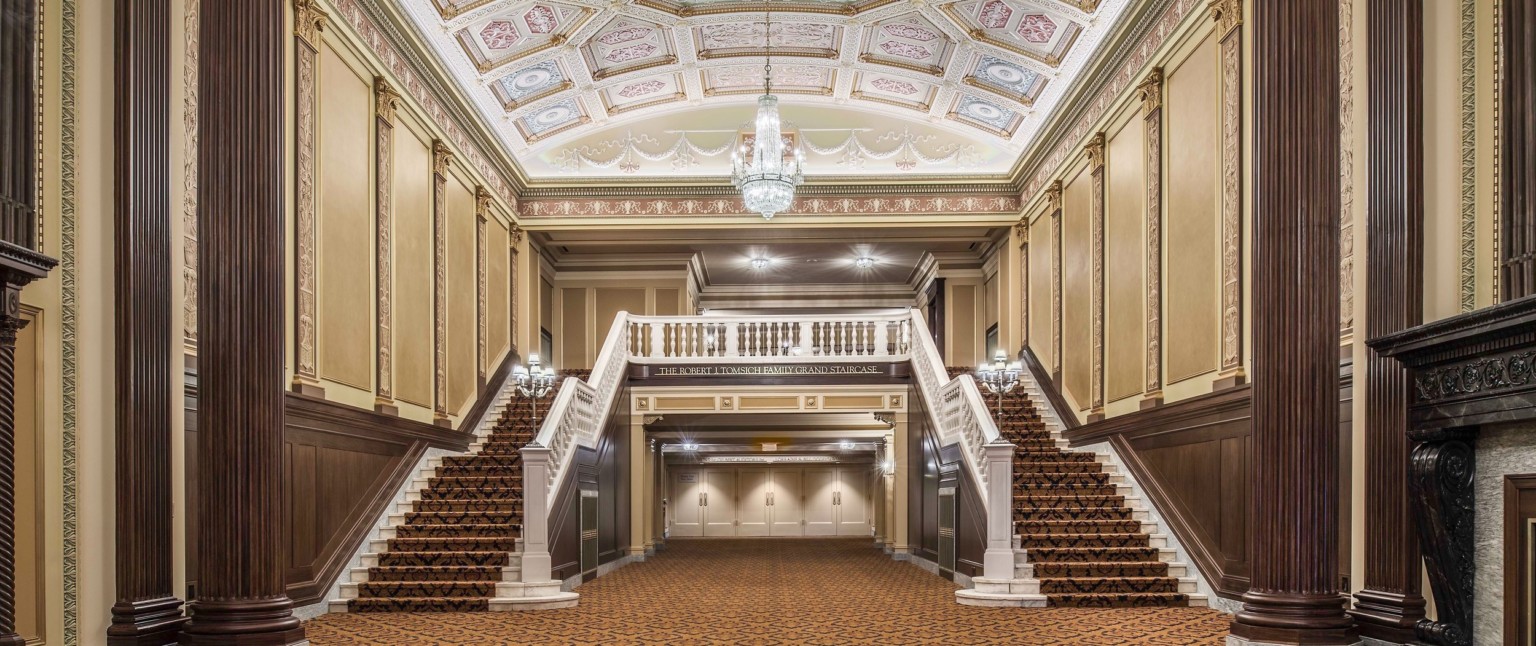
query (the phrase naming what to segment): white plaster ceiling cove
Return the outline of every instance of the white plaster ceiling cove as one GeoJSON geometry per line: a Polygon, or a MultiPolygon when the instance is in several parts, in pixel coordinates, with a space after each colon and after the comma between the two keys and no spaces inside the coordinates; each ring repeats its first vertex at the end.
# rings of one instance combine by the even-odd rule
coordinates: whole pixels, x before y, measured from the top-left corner
{"type": "MultiPolygon", "coordinates": [[[[762,81],[765,4],[740,0],[392,0],[399,3],[530,176],[538,178],[623,176],[662,177],[725,175],[730,169],[729,150],[753,116],[762,81]]],[[[773,84],[788,128],[799,131],[808,175],[956,174],[977,175],[1007,172],[1131,0],[774,0],[770,40],[774,62],[773,84]]]]}

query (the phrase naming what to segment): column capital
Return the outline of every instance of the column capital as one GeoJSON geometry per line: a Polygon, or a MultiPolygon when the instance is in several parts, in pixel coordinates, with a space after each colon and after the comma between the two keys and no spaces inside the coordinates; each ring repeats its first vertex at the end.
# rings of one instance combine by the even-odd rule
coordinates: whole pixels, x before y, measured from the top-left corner
{"type": "Polygon", "coordinates": [[[294,0],[294,34],[312,48],[318,47],[320,34],[324,29],[328,21],[328,14],[321,8],[316,0],[294,0]]]}
{"type": "Polygon", "coordinates": [[[1106,138],[1104,132],[1098,132],[1085,144],[1084,151],[1087,156],[1090,170],[1095,171],[1101,170],[1104,166],[1105,158],[1104,154],[1106,138]]]}
{"type": "Polygon", "coordinates": [[[1218,35],[1222,38],[1242,25],[1242,0],[1210,0],[1208,4],[1212,19],[1216,22],[1218,35]]]}
{"type": "Polygon", "coordinates": [[[1155,114],[1163,105],[1163,87],[1164,79],[1163,68],[1157,66],[1136,87],[1137,94],[1142,104],[1142,113],[1145,118],[1155,114]]]}
{"type": "Polygon", "coordinates": [[[432,164],[434,174],[446,177],[448,167],[453,160],[454,156],[452,152],[447,145],[440,140],[434,140],[432,144],[432,164]]]}
{"type": "Polygon", "coordinates": [[[396,112],[401,95],[393,89],[384,77],[376,76],[374,80],[376,111],[378,118],[386,123],[394,123],[396,112]]]}
{"type": "Polygon", "coordinates": [[[1062,206],[1063,183],[1059,180],[1054,180],[1048,187],[1046,191],[1046,195],[1051,213],[1053,217],[1060,213],[1062,206]]]}

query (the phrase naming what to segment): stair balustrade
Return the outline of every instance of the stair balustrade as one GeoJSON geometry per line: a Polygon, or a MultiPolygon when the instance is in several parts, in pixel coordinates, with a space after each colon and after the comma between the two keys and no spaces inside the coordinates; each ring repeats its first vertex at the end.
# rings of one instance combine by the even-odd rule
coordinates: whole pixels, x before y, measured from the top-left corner
{"type": "Polygon", "coordinates": [[[988,511],[988,548],[985,561],[986,577],[1010,578],[1013,569],[1011,493],[1012,445],[1002,439],[977,386],[968,374],[952,380],[918,310],[879,315],[759,316],[639,316],[618,312],[588,380],[565,378],[534,441],[522,449],[525,485],[523,569],[525,580],[544,581],[552,575],[547,532],[550,507],[567,481],[577,446],[595,447],[630,365],[787,363],[818,364],[849,362],[910,362],[932,423],[940,430],[945,443],[960,443],[965,461],[988,511]]]}

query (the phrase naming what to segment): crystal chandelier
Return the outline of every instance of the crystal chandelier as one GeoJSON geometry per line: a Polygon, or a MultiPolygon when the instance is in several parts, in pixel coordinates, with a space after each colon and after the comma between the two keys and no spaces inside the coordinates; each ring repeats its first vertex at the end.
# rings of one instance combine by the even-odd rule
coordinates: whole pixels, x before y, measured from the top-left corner
{"type": "Polygon", "coordinates": [[[771,46],[769,31],[771,27],[771,16],[765,9],[765,64],[764,95],[760,97],[754,127],[754,141],[750,149],[744,144],[732,155],[733,185],[741,191],[745,208],[762,215],[766,220],[792,206],[796,187],[803,182],[802,164],[803,158],[798,148],[792,154],[787,155],[778,108],[778,99],[771,93],[771,46]]]}

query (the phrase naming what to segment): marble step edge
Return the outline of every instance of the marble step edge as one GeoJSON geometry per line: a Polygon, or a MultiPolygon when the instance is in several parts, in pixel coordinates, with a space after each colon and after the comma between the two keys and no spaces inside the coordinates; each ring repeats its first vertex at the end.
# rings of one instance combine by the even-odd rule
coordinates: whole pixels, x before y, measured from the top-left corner
{"type": "MultiPolygon", "coordinates": [[[[579,600],[579,594],[575,592],[557,592],[557,593],[541,596],[507,597],[496,597],[488,600],[488,610],[492,612],[527,611],[555,609],[577,607],[579,600]]],[[[335,613],[344,613],[349,611],[347,599],[336,599],[328,602],[329,611],[335,613]]]]}
{"type": "MultiPolygon", "coordinates": [[[[360,560],[361,565],[359,569],[365,571],[369,568],[378,566],[380,558],[386,552],[382,551],[363,553],[360,560]]],[[[522,555],[520,551],[507,553],[509,559],[508,565],[504,567],[520,571],[520,567],[522,555]]]]}
{"type": "MultiPolygon", "coordinates": [[[[369,545],[370,553],[382,553],[390,551],[388,544],[390,539],[382,538],[369,540],[369,545]]],[[[520,537],[515,539],[515,545],[516,553],[521,553],[523,549],[524,543],[524,539],[520,537]]],[[[479,537],[469,537],[464,540],[470,540],[479,537]]],[[[422,537],[425,538],[446,538],[444,537],[422,537]]],[[[417,539],[404,539],[407,540],[419,540],[417,539]]],[[[493,539],[496,540],[505,540],[503,539],[493,539]]]]}
{"type": "MultiPolygon", "coordinates": [[[[503,577],[501,582],[516,582],[520,581],[521,571],[520,564],[516,565],[506,566],[501,567],[503,577]]],[[[349,581],[355,583],[363,583],[369,581],[370,567],[358,567],[352,568],[349,572],[349,581]]],[[[377,555],[374,555],[373,563],[377,564],[377,555]]]]}
{"type": "MultiPolygon", "coordinates": [[[[399,538],[398,534],[398,530],[402,525],[392,524],[388,527],[381,529],[374,540],[382,540],[386,541],[392,539],[399,538]]],[[[443,538],[440,536],[420,536],[415,538],[443,538]]],[[[521,537],[515,537],[519,541],[518,545],[521,546],[521,537]]],[[[453,527],[453,525],[441,525],[444,527],[453,527]]],[[[397,515],[392,514],[391,518],[397,515]]],[[[463,537],[466,538],[476,538],[474,537],[463,537]]]]}
{"type": "MultiPolygon", "coordinates": [[[[1182,580],[1186,578],[1193,583],[1198,580],[1189,574],[1189,566],[1182,562],[1166,562],[1167,568],[1167,576],[1181,579],[1181,588],[1182,586],[1182,580]]],[[[1033,569],[1033,563],[1027,562],[1016,562],[1015,569],[1015,577],[1023,579],[1034,578],[1033,569]]]]}
{"type": "MultiPolygon", "coordinates": [[[[561,593],[562,581],[552,581],[530,583],[522,582],[496,582],[495,587],[495,598],[529,598],[550,597],[561,593]]],[[[344,582],[340,585],[341,599],[347,600],[359,598],[360,587],[364,582],[344,582]]]]}
{"type": "MultiPolygon", "coordinates": [[[[1161,549],[1169,546],[1167,534],[1148,534],[1149,547],[1161,549]]],[[[1021,535],[1015,535],[1013,540],[1014,550],[1024,549],[1020,547],[1021,543],[1021,535]]]]}
{"type": "MultiPolygon", "coordinates": [[[[1176,550],[1171,547],[1164,546],[1155,548],[1158,554],[1158,561],[1171,564],[1176,562],[1176,550]]],[[[1014,547],[1015,561],[1015,569],[1023,564],[1028,563],[1027,550],[1024,548],[1014,547]]],[[[1116,549],[1114,548],[1095,548],[1098,549],[1116,549]]]]}
{"type": "MultiPolygon", "coordinates": [[[[1140,521],[1140,528],[1138,533],[1143,533],[1151,535],[1160,534],[1157,523],[1149,520],[1132,518],[1140,521]]],[[[1022,538],[1022,534],[1015,534],[1011,537],[1015,545],[1017,545],[1018,540],[1022,538]]],[[[1095,521],[1071,521],[1074,522],[1097,522],[1095,521]]],[[[1016,527],[1019,521],[1015,521],[1016,527]]],[[[1133,517],[1135,511],[1133,509],[1133,517]]],[[[1043,535],[1050,535],[1048,534],[1040,534],[1043,535]]]]}

